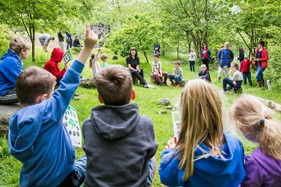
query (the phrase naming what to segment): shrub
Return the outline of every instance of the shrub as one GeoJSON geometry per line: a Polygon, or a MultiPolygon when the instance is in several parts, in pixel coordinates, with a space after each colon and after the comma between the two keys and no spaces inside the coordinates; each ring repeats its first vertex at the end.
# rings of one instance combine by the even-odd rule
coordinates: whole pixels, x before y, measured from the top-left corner
{"type": "Polygon", "coordinates": [[[0,24],[0,31],[1,29],[0,36],[0,53],[1,55],[7,52],[7,50],[9,46],[10,41],[12,38],[12,34],[11,34],[12,32],[10,28],[6,25],[4,25],[0,24]]]}

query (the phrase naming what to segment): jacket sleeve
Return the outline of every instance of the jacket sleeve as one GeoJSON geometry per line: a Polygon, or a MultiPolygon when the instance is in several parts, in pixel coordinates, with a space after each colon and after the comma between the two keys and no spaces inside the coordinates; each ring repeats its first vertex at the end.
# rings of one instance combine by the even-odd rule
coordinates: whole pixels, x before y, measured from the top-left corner
{"type": "Polygon", "coordinates": [[[232,50],[230,50],[230,64],[234,59],[234,54],[232,50]]]}
{"type": "Polygon", "coordinates": [[[162,152],[162,153],[160,165],[159,170],[160,180],[162,184],[169,186],[182,186],[183,184],[182,179],[181,181],[182,176],[180,171],[178,167],[179,167],[179,160],[176,159],[175,156],[173,149],[168,149],[162,152]]]}
{"type": "Polygon", "coordinates": [[[5,63],[9,65],[7,67],[6,65],[5,71],[6,69],[6,74],[5,72],[6,77],[9,81],[15,85],[16,85],[16,81],[19,75],[23,69],[20,63],[17,63],[16,61],[12,63],[5,63]]]}
{"type": "Polygon", "coordinates": [[[131,64],[131,61],[129,55],[126,59],[126,65],[128,68],[128,64],[131,64]]]}
{"type": "Polygon", "coordinates": [[[76,90],[80,83],[81,73],[84,67],[84,65],[80,62],[76,60],[75,60],[66,72],[65,76],[63,78],[60,83],[60,85],[55,91],[53,95],[49,101],[48,102],[48,106],[45,107],[50,111],[45,111],[50,115],[46,117],[48,117],[54,120],[55,121],[59,121],[62,119],[63,115],[71,100],[76,90]],[[54,109],[56,109],[56,112],[49,112],[53,110],[54,109]]]}
{"type": "Polygon", "coordinates": [[[56,78],[60,78],[63,77],[64,73],[65,75],[66,70],[64,69],[60,70],[59,68],[52,64],[48,64],[48,71],[52,73],[56,78]]]}
{"type": "Polygon", "coordinates": [[[259,59],[260,62],[264,62],[268,61],[268,52],[265,48],[262,52],[262,58],[259,59]]]}
{"type": "Polygon", "coordinates": [[[241,187],[258,187],[262,186],[263,182],[263,177],[262,173],[264,173],[264,171],[260,171],[264,169],[262,169],[254,158],[253,156],[247,156],[245,160],[245,164],[246,176],[244,180],[241,184],[241,187]]]}
{"type": "Polygon", "coordinates": [[[220,49],[217,55],[217,59],[219,62],[220,64],[221,62],[221,51],[220,49]]]}
{"type": "Polygon", "coordinates": [[[210,61],[211,57],[211,53],[209,49],[208,48],[207,54],[208,52],[208,58],[210,61]]]}

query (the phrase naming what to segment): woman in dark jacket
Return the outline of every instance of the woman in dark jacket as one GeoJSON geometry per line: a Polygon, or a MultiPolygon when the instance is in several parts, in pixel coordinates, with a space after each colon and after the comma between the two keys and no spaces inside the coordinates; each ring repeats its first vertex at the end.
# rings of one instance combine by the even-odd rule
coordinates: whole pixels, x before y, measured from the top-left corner
{"type": "Polygon", "coordinates": [[[136,77],[140,82],[140,84],[142,84],[144,88],[148,88],[147,82],[146,81],[143,77],[143,70],[139,68],[140,64],[140,61],[137,53],[137,49],[135,48],[131,48],[130,51],[129,55],[126,59],[126,64],[129,69],[132,76],[132,77],[136,77]]]}

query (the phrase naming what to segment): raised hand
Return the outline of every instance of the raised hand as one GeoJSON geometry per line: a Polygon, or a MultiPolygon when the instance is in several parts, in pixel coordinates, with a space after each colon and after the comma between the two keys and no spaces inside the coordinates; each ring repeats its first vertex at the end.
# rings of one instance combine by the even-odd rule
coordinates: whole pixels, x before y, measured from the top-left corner
{"type": "Polygon", "coordinates": [[[98,38],[97,34],[96,34],[91,30],[90,25],[91,24],[87,24],[86,27],[86,31],[84,35],[85,36],[84,41],[84,47],[88,49],[93,49],[96,44],[98,40],[98,38]]]}

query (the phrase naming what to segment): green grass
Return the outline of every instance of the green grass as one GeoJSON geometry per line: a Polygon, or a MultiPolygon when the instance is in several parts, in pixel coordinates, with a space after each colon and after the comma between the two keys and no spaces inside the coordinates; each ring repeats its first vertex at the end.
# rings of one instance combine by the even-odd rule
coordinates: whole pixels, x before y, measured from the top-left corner
{"type": "MultiPolygon", "coordinates": [[[[140,109],[141,114],[149,116],[154,123],[155,132],[156,136],[156,140],[159,144],[157,155],[157,161],[159,165],[161,151],[164,150],[166,143],[173,135],[171,110],[168,110],[163,106],[157,104],[158,99],[164,98],[168,98],[173,106],[178,102],[180,93],[182,89],[178,89],[174,87],[160,87],[158,86],[154,89],[146,89],[136,83],[134,87],[136,91],[136,98],[133,102],[137,103],[140,109]],[[166,114],[159,114],[159,110],[167,110],[166,114]]],[[[7,147],[7,142],[6,138],[0,138],[2,150],[0,148],[0,186],[18,186],[18,182],[20,173],[21,163],[8,154],[7,147]]],[[[78,117],[81,124],[86,119],[90,116],[91,108],[100,105],[97,96],[97,89],[88,89],[80,87],[77,90],[80,100],[72,100],[71,104],[78,112],[78,117]]],[[[246,154],[249,154],[257,145],[253,144],[242,138],[235,128],[233,124],[230,123],[227,117],[228,111],[229,108],[232,104],[239,96],[239,94],[228,93],[230,94],[222,94],[221,98],[223,102],[223,107],[225,119],[225,129],[231,133],[238,135],[242,142],[243,142],[246,154]]],[[[281,97],[277,88],[273,88],[273,90],[269,91],[268,90],[255,87],[250,87],[248,88],[244,87],[242,92],[252,94],[281,103],[281,97]]],[[[160,57],[161,63],[162,61],[163,71],[171,72],[173,69],[173,63],[176,59],[174,55],[169,55],[171,56],[160,57]]],[[[50,52],[46,53],[39,51],[38,54],[38,59],[35,64],[29,61],[25,63],[25,67],[32,65],[36,65],[42,67],[44,63],[49,58],[50,52]]],[[[150,78],[149,78],[151,70],[151,63],[153,59],[152,55],[149,56],[150,61],[149,65],[145,62],[144,58],[141,54],[141,66],[144,70],[145,78],[149,82],[150,78]]],[[[196,68],[196,73],[190,72],[188,64],[182,65],[185,79],[193,79],[199,70],[199,65],[197,61],[196,68]]],[[[101,53],[106,53],[109,57],[109,64],[118,64],[125,65],[125,59],[121,57],[115,61],[111,60],[114,53],[106,49],[102,49],[101,53]]],[[[218,91],[222,91],[222,83],[217,82],[216,78],[217,72],[217,66],[213,64],[213,69],[211,69],[211,75],[213,83],[217,86],[218,91]]],[[[91,77],[91,71],[87,64],[82,74],[83,77],[91,77]]],[[[155,177],[154,186],[162,186],[159,180],[158,171],[155,177]]],[[[76,148],[77,158],[83,154],[84,154],[82,148],[76,148]]],[[[276,116],[280,121],[281,115],[277,114],[276,116]]],[[[187,57],[187,55],[181,55],[181,57],[187,57]]],[[[254,80],[254,76],[252,73],[252,77],[254,80]]]]}

